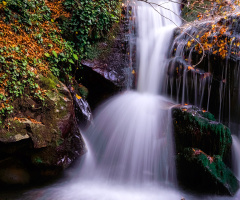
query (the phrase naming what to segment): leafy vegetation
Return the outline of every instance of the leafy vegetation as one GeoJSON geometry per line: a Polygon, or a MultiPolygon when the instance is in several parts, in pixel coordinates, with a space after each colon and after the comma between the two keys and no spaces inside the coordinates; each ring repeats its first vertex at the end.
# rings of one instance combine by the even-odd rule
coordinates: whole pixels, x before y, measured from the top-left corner
{"type": "Polygon", "coordinates": [[[88,55],[86,49],[91,47],[91,45],[105,38],[110,29],[114,23],[118,22],[120,14],[120,7],[119,1],[100,0],[96,1],[80,0],[82,1],[76,0],[66,0],[63,4],[65,7],[72,15],[70,18],[61,20],[61,28],[64,36],[74,44],[76,49],[81,53],[81,58],[88,55]]]}
{"type": "Polygon", "coordinates": [[[32,99],[40,105],[44,107],[46,100],[46,91],[42,89],[39,83],[40,76],[46,76],[51,72],[62,81],[69,80],[73,77],[76,69],[79,65],[79,61],[87,56],[87,50],[93,44],[103,39],[114,23],[119,21],[119,0],[109,2],[105,0],[94,1],[64,0],[0,0],[0,96],[0,125],[4,125],[8,117],[14,117],[16,113],[15,106],[15,102],[26,97],[32,99]]]}
{"type": "Polygon", "coordinates": [[[240,5],[240,1],[238,0],[233,1],[231,0],[183,0],[182,3],[183,6],[182,13],[183,18],[187,21],[192,21],[197,19],[200,20],[208,18],[210,18],[218,16],[223,16],[230,12],[235,12],[239,5],[240,5]]]}

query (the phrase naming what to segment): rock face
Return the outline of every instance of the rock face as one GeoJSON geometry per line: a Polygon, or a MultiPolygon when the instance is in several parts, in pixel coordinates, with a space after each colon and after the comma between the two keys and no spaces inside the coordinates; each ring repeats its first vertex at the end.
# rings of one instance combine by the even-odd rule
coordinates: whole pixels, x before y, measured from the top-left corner
{"type": "Polygon", "coordinates": [[[240,50],[239,46],[240,42],[240,25],[239,27],[240,18],[238,14],[236,15],[229,15],[223,18],[219,18],[206,21],[200,21],[193,24],[195,25],[187,24],[181,29],[176,29],[175,39],[173,43],[171,58],[168,74],[169,76],[168,83],[168,92],[182,103],[193,104],[207,109],[225,124],[232,122],[231,128],[233,128],[234,123],[240,123],[240,106],[238,106],[239,98],[239,87],[240,83],[239,74],[239,60],[240,50]],[[202,44],[203,44],[201,48],[199,44],[183,32],[186,32],[191,35],[202,44]],[[205,55],[201,63],[194,67],[201,59],[203,53],[202,48],[203,47],[205,51],[205,55]]]}
{"type": "Polygon", "coordinates": [[[174,132],[175,130],[175,138],[177,158],[177,172],[180,185],[189,189],[196,191],[217,194],[221,194],[234,195],[239,187],[239,182],[228,167],[224,164],[224,160],[228,160],[232,143],[231,132],[227,127],[220,123],[215,121],[214,116],[208,112],[204,112],[198,108],[193,106],[176,106],[172,108],[174,132]]]}
{"type": "Polygon", "coordinates": [[[31,99],[25,99],[26,105],[22,102],[18,105],[20,107],[18,115],[8,120],[10,125],[6,128],[1,128],[0,133],[0,183],[9,184],[26,184],[36,180],[44,180],[58,175],[62,170],[67,168],[74,160],[85,152],[85,146],[76,122],[73,101],[71,94],[67,87],[56,79],[53,75],[49,74],[48,77],[39,77],[39,85],[46,91],[46,108],[39,108],[37,102],[35,102],[31,99]],[[7,168],[3,166],[9,166],[7,168]]]}

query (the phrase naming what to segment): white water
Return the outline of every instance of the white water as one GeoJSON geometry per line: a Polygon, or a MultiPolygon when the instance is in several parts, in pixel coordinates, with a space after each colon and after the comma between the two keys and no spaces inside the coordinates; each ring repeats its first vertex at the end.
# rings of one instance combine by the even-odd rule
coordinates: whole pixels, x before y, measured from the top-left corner
{"type": "Polygon", "coordinates": [[[233,171],[236,177],[240,180],[240,141],[238,137],[234,135],[232,135],[232,150],[233,166],[233,171]]]}
{"type": "MultiPolygon", "coordinates": [[[[181,199],[182,195],[172,189],[176,183],[176,177],[174,157],[174,147],[173,142],[170,109],[173,104],[162,97],[157,95],[161,86],[161,82],[163,78],[167,61],[167,55],[173,31],[176,26],[171,22],[163,17],[147,4],[142,2],[138,2],[137,12],[138,14],[138,39],[137,39],[139,70],[138,87],[138,92],[134,92],[130,91],[116,96],[104,103],[98,110],[94,120],[94,123],[85,134],[87,145],[90,150],[82,161],[80,167],[72,172],[71,177],[71,181],[48,189],[44,191],[39,191],[30,195],[31,199],[46,200],[116,200],[120,199],[131,200],[168,200],[181,199]]],[[[178,17],[174,14],[179,12],[178,4],[163,1],[152,0],[152,2],[158,3],[174,12],[159,7],[155,7],[160,13],[176,23],[180,23],[178,17]]]]}
{"type": "Polygon", "coordinates": [[[166,65],[168,61],[167,56],[170,47],[170,43],[172,38],[173,31],[177,26],[174,24],[180,25],[180,20],[177,14],[179,14],[179,4],[165,1],[157,0],[151,0],[150,2],[156,3],[162,6],[155,6],[154,9],[150,6],[146,6],[146,3],[142,2],[138,3],[138,21],[139,36],[137,42],[139,61],[138,91],[143,92],[147,92],[155,94],[159,94],[159,89],[161,89],[161,85],[166,74],[166,65]]]}

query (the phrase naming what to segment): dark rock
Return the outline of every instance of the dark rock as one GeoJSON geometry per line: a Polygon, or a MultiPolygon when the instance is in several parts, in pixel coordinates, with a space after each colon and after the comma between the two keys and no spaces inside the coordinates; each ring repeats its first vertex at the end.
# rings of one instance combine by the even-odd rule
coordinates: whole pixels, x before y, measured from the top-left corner
{"type": "MultiPolygon", "coordinates": [[[[83,61],[83,68],[80,73],[83,73],[84,75],[81,80],[81,83],[88,88],[89,92],[88,97],[88,101],[90,105],[93,109],[97,107],[102,101],[108,98],[120,90],[121,86],[116,84],[118,82],[111,82],[116,79],[112,79],[108,78],[110,77],[110,73],[115,73],[104,68],[104,63],[102,68],[101,64],[96,61],[83,61]],[[93,63],[91,62],[95,62],[95,64],[93,63]]],[[[114,78],[118,79],[117,76],[114,78]]]]}
{"type": "Polygon", "coordinates": [[[229,195],[233,196],[239,188],[239,182],[233,174],[230,169],[226,167],[220,156],[215,156],[211,157],[199,149],[193,148],[187,148],[177,155],[177,165],[178,179],[180,183],[189,189],[203,193],[219,194],[224,195],[229,195]]]}
{"type": "Polygon", "coordinates": [[[214,121],[215,120],[213,115],[207,112],[204,112],[198,108],[193,106],[180,106],[182,105],[173,107],[172,111],[173,117],[173,122],[175,134],[176,149],[177,153],[183,151],[184,149],[189,147],[194,148],[199,148],[209,155],[213,156],[214,155],[220,155],[224,159],[229,156],[229,152],[231,148],[232,141],[230,129],[218,122],[214,121]]]}
{"type": "Polygon", "coordinates": [[[21,185],[28,184],[30,181],[30,175],[28,171],[20,161],[15,158],[8,158],[0,161],[0,182],[9,185],[21,185]]]}
{"type": "Polygon", "coordinates": [[[92,119],[92,114],[91,109],[88,103],[85,98],[87,97],[88,91],[85,87],[76,83],[69,86],[69,89],[72,95],[74,104],[76,119],[78,124],[81,129],[85,129],[91,124],[93,117],[92,119]]]}
{"type": "Polygon", "coordinates": [[[120,70],[122,63],[121,65],[122,60],[120,60],[121,56],[116,54],[117,58],[115,58],[115,62],[119,62],[117,63],[105,63],[98,60],[84,60],[80,63],[85,67],[88,67],[92,69],[95,72],[99,74],[112,83],[117,86],[123,86],[124,80],[124,75],[120,70]],[[118,66],[118,71],[120,71],[120,72],[117,72],[117,70],[110,67],[112,65],[114,65],[114,67],[118,66]]]}
{"type": "MultiPolygon", "coordinates": [[[[238,105],[240,93],[239,88],[240,83],[239,74],[239,60],[240,50],[239,46],[240,38],[240,16],[233,14],[225,17],[204,21],[197,21],[192,24],[187,24],[180,29],[176,29],[172,50],[168,74],[169,75],[168,84],[168,93],[172,95],[173,98],[177,99],[182,103],[194,104],[197,106],[207,109],[216,116],[218,120],[229,126],[233,130],[235,124],[240,124],[240,106],[238,105]],[[201,63],[194,67],[201,59],[202,55],[202,51],[192,37],[202,41],[201,42],[205,48],[205,55],[201,63]],[[188,36],[185,32],[189,34],[188,36]]],[[[239,127],[236,127],[236,132],[238,132],[239,127]]]]}

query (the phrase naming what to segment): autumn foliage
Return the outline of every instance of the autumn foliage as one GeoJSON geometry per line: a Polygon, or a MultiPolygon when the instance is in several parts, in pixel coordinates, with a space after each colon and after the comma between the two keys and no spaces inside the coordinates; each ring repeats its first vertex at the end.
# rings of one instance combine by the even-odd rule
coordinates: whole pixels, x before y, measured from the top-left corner
{"type": "Polygon", "coordinates": [[[87,56],[86,48],[95,42],[104,38],[104,35],[118,19],[117,13],[114,9],[118,5],[118,1],[113,1],[108,5],[106,0],[92,1],[92,2],[76,0],[0,0],[0,115],[0,125],[5,123],[5,121],[9,116],[14,117],[17,111],[16,106],[27,98],[31,99],[38,103],[40,107],[46,106],[46,91],[42,89],[39,79],[43,76],[47,76],[50,72],[61,80],[71,80],[76,70],[79,66],[79,61],[87,56]]]}

